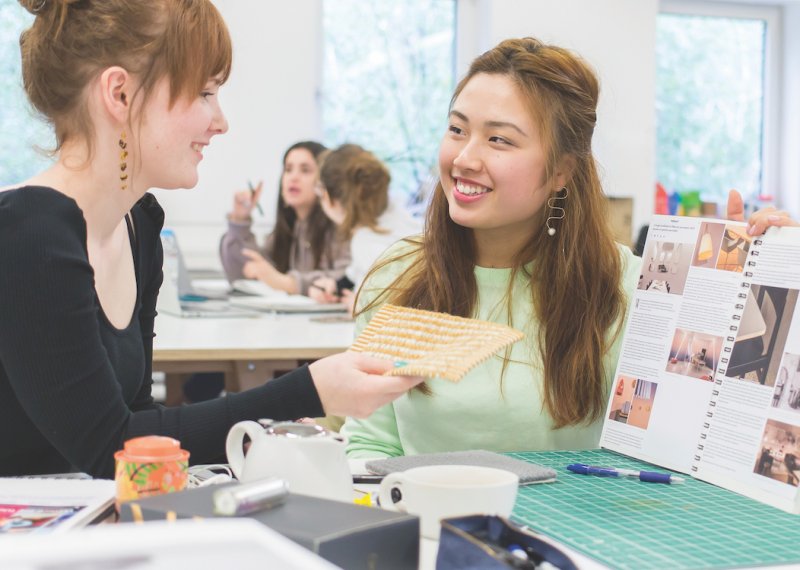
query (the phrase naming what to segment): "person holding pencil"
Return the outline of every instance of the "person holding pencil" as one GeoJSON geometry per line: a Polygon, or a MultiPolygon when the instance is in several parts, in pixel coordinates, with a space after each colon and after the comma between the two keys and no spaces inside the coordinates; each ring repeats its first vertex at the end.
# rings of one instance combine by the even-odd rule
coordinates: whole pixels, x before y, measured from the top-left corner
{"type": "Polygon", "coordinates": [[[231,281],[242,278],[257,279],[275,289],[294,294],[307,294],[312,283],[323,276],[337,280],[341,278],[350,262],[350,241],[339,235],[333,222],[329,220],[321,209],[315,189],[319,179],[319,157],[326,147],[315,141],[303,141],[293,144],[284,154],[275,225],[263,247],[259,248],[251,228],[253,210],[258,208],[264,183],[248,184],[248,189],[237,192],[234,197],[233,209],[228,216],[229,226],[220,243],[220,256],[227,278],[231,281]]]}

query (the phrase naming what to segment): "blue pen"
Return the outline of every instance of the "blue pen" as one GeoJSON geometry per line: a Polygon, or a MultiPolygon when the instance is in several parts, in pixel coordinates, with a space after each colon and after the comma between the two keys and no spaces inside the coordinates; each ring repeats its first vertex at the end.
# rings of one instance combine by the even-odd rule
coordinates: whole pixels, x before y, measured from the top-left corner
{"type": "MultiPolygon", "coordinates": [[[[255,198],[255,194],[256,192],[255,188],[252,183],[248,180],[248,187],[250,191],[251,195],[251,198],[255,198]]],[[[255,205],[259,213],[259,214],[264,215],[264,211],[260,204],[261,203],[256,202],[255,205]]]]}
{"type": "Polygon", "coordinates": [[[679,483],[683,483],[686,479],[666,473],[643,471],[606,467],[600,467],[577,463],[568,465],[566,469],[576,474],[593,475],[603,477],[635,477],[644,482],[663,483],[672,484],[679,483]]]}

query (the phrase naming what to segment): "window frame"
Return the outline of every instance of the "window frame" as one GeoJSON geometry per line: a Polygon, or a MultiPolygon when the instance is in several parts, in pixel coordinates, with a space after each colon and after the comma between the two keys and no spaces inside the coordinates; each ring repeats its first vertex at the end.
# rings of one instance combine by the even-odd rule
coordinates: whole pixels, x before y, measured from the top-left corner
{"type": "MultiPolygon", "coordinates": [[[[782,25],[782,12],[780,6],[722,2],[675,0],[661,0],[659,4],[658,15],[664,14],[742,19],[757,19],[766,21],[766,30],[764,60],[761,159],[762,168],[761,177],[761,195],[772,196],[776,203],[780,203],[782,199],[779,183],[781,176],[780,170],[783,150],[780,143],[782,134],[779,118],[781,110],[782,25]]],[[[656,157],[659,149],[656,145],[656,157]]]]}

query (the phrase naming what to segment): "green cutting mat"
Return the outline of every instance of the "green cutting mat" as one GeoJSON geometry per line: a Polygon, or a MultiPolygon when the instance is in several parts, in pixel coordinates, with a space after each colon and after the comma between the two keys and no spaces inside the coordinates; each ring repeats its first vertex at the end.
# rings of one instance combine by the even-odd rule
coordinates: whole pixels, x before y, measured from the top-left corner
{"type": "Polygon", "coordinates": [[[512,517],[514,521],[541,532],[613,568],[629,569],[728,568],[742,566],[800,563],[800,517],[686,476],[686,483],[674,485],[641,482],[633,478],[608,478],[575,474],[564,469],[569,463],[577,463],[624,468],[667,471],[607,450],[582,451],[528,452],[507,454],[522,460],[554,468],[558,473],[557,482],[521,487],[512,517]]]}

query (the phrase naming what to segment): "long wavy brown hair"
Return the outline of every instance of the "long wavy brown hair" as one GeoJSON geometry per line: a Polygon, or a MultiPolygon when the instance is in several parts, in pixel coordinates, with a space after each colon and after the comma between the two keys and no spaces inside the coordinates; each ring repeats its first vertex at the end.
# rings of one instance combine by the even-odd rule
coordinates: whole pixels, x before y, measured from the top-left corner
{"type": "MultiPolygon", "coordinates": [[[[618,333],[625,310],[625,298],[621,285],[622,262],[607,220],[606,203],[591,148],[599,90],[598,80],[589,65],[570,51],[529,38],[506,40],[474,60],[466,76],[458,83],[451,102],[451,107],[467,83],[478,74],[502,75],[512,80],[524,98],[539,129],[547,157],[545,180],[551,181],[553,197],[560,191],[554,181],[557,165],[567,156],[575,165],[566,184],[568,196],[564,202],[565,216],[554,223],[558,232],[551,237],[545,229],[549,206],[543,205],[534,223],[539,230],[516,254],[508,291],[508,316],[510,321],[512,285],[520,274],[529,282],[535,312],[540,321],[540,335],[531,341],[537,344],[543,361],[543,403],[556,428],[595,421],[602,415],[608,395],[602,358],[618,333]],[[524,267],[532,261],[532,273],[524,267]]],[[[373,271],[402,258],[410,258],[410,267],[362,311],[386,302],[469,317],[474,315],[478,294],[475,276],[476,248],[472,230],[452,222],[444,192],[439,182],[427,212],[423,239],[409,242],[418,246],[375,267],[373,271]]]]}
{"type": "MultiPolygon", "coordinates": [[[[284,201],[282,190],[282,175],[279,184],[277,203],[277,211],[272,251],[268,252],[276,267],[280,272],[285,273],[290,270],[291,255],[294,238],[294,229],[297,219],[296,211],[284,201]]],[[[314,260],[314,269],[322,269],[323,259],[329,242],[336,231],[336,226],[326,216],[317,200],[308,217],[308,223],[311,229],[310,241],[314,260]]],[[[308,150],[319,164],[320,157],[327,147],[315,141],[301,141],[292,145],[285,152],[282,163],[285,167],[286,159],[291,151],[300,148],[308,150]]]]}

